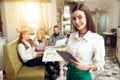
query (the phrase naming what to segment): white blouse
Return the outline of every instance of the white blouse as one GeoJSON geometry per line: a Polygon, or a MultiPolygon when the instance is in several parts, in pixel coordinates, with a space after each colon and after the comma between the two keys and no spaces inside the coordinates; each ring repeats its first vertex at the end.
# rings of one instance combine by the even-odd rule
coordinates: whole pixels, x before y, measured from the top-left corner
{"type": "Polygon", "coordinates": [[[97,34],[98,33],[93,33],[90,31],[88,31],[83,37],[79,38],[79,36],[78,32],[73,33],[71,34],[67,44],[68,48],[73,56],[78,58],[85,64],[96,64],[98,68],[97,72],[98,71],[103,71],[104,69],[103,67],[105,63],[104,57],[105,55],[105,50],[104,41],[103,37],[97,34]]]}
{"type": "Polygon", "coordinates": [[[35,49],[33,46],[32,48],[29,42],[24,43],[30,48],[26,49],[25,50],[25,46],[21,43],[18,44],[18,52],[20,56],[23,61],[23,62],[27,62],[27,61],[32,59],[36,56],[37,52],[36,54],[35,49]]]}
{"type": "Polygon", "coordinates": [[[34,44],[35,44],[37,49],[41,50],[45,48],[45,42],[38,42],[38,40],[35,40],[34,44]]]}

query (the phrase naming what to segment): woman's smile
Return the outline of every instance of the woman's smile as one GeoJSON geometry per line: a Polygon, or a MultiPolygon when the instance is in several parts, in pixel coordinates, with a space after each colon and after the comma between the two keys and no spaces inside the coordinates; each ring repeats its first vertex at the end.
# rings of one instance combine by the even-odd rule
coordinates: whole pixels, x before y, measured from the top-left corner
{"type": "Polygon", "coordinates": [[[75,27],[79,30],[83,29],[86,25],[86,20],[85,13],[82,11],[79,10],[75,11],[72,15],[72,22],[75,27]]]}

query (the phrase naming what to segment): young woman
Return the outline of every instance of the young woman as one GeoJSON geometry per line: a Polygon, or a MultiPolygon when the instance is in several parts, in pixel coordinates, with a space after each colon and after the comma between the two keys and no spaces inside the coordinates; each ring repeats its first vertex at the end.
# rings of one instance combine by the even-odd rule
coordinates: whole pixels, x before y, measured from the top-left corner
{"type": "MultiPolygon", "coordinates": [[[[35,40],[36,51],[44,51],[45,47],[48,46],[48,42],[46,37],[45,34],[44,30],[41,28],[39,28],[36,35],[35,40]]],[[[59,70],[60,72],[59,65],[56,65],[59,63],[55,62],[56,63],[52,62],[47,62],[47,64],[48,64],[54,68],[55,69],[50,69],[55,73],[57,74],[55,75],[59,75],[59,70]]]]}
{"type": "Polygon", "coordinates": [[[40,50],[44,50],[46,45],[47,46],[48,46],[48,42],[46,37],[45,34],[45,33],[42,29],[41,27],[40,29],[38,29],[35,39],[35,43],[36,47],[38,50],[39,51],[40,50]]]}
{"type": "Polygon", "coordinates": [[[40,53],[39,55],[39,52],[36,52],[33,41],[30,39],[29,40],[29,35],[27,31],[21,31],[19,36],[18,45],[18,52],[22,61],[23,61],[24,65],[31,67],[34,66],[41,65],[45,65],[46,67],[46,69],[49,75],[49,79],[52,80],[53,80],[52,73],[53,75],[53,73],[50,68],[50,65],[46,63],[46,65],[43,61],[42,63],[42,58],[43,54],[41,52],[42,52],[44,51],[40,51],[40,53]]]}
{"type": "Polygon", "coordinates": [[[103,69],[103,67],[105,63],[104,59],[105,53],[104,41],[103,37],[96,33],[95,27],[92,19],[90,9],[89,11],[88,7],[83,4],[76,4],[72,11],[72,16],[71,14],[72,22],[76,31],[70,35],[70,37],[68,41],[68,43],[67,45],[70,52],[76,59],[76,61],[71,59],[70,60],[69,64],[68,65],[67,76],[67,80],[92,80],[92,78],[90,72],[91,71],[102,71],[103,69]]]}

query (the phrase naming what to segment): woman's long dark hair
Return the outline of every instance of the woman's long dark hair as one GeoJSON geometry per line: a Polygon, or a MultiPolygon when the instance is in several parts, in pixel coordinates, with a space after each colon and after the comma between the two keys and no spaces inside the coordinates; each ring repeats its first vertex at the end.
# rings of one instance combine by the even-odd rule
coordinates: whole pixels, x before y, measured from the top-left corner
{"type": "MultiPolygon", "coordinates": [[[[91,13],[88,7],[83,4],[82,2],[82,4],[78,3],[80,4],[77,3],[74,7],[72,11],[72,13],[78,10],[83,11],[85,13],[87,24],[86,25],[88,29],[89,30],[93,32],[96,32],[95,26],[92,18],[91,13]]],[[[74,25],[75,30],[78,31],[78,30],[74,25]]]]}

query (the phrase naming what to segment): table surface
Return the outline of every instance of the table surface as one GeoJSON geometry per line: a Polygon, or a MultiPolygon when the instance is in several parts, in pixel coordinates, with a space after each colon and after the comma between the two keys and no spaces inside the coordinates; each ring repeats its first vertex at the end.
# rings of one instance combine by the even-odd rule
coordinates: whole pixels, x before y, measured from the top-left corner
{"type": "Polygon", "coordinates": [[[64,50],[66,48],[64,47],[59,47],[47,46],[45,51],[43,57],[42,61],[45,62],[50,62],[59,61],[63,61],[63,58],[55,51],[58,50],[64,50]]]}
{"type": "Polygon", "coordinates": [[[103,32],[103,35],[113,35],[115,33],[109,32],[103,32]]]}

